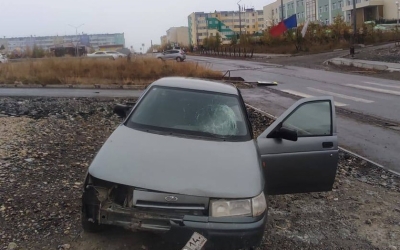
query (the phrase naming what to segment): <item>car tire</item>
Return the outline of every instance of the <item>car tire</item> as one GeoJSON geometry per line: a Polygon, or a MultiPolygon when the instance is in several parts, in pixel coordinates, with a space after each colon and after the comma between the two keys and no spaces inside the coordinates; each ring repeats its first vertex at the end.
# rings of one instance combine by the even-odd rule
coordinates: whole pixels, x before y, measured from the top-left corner
{"type": "Polygon", "coordinates": [[[176,59],[177,62],[182,62],[183,61],[182,58],[178,57],[176,59]]]}

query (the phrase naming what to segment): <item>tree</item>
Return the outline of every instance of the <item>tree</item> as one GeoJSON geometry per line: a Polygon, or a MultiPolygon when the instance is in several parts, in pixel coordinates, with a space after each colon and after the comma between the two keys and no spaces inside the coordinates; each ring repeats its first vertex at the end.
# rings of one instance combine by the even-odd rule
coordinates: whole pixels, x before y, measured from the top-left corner
{"type": "Polygon", "coordinates": [[[209,45],[209,38],[207,37],[203,39],[203,47],[208,49],[209,45]]]}
{"type": "Polygon", "coordinates": [[[221,37],[219,33],[220,32],[217,32],[215,37],[214,44],[214,48],[216,48],[220,47],[222,42],[221,41],[221,37]]]}
{"type": "Polygon", "coordinates": [[[0,50],[4,50],[5,48],[6,47],[2,44],[0,48],[0,50]]]}
{"type": "Polygon", "coordinates": [[[237,36],[235,35],[234,34],[231,38],[231,42],[230,40],[231,45],[236,45],[237,43],[237,36]]]}
{"type": "Polygon", "coordinates": [[[35,44],[32,50],[32,54],[31,57],[34,58],[43,58],[45,54],[44,50],[40,47],[39,47],[35,44]]]}

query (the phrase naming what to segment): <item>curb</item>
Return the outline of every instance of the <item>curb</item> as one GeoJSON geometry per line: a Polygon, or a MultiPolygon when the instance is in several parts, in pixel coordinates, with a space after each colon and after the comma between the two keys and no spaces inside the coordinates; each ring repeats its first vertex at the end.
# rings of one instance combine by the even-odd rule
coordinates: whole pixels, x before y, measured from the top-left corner
{"type": "Polygon", "coordinates": [[[103,85],[99,84],[89,85],[84,85],[62,84],[51,84],[47,85],[35,84],[0,84],[0,89],[3,88],[44,88],[49,89],[47,88],[56,89],[111,89],[117,89],[138,90],[144,90],[147,86],[147,85],[151,83],[139,85],[103,85]]]}
{"type": "Polygon", "coordinates": [[[323,64],[325,65],[328,64],[332,64],[340,66],[351,66],[359,68],[368,69],[370,70],[385,71],[391,72],[396,71],[400,72],[400,69],[394,68],[390,68],[386,65],[374,64],[373,62],[371,63],[367,63],[355,61],[347,60],[340,60],[340,58],[336,58],[325,61],[323,64]]]}

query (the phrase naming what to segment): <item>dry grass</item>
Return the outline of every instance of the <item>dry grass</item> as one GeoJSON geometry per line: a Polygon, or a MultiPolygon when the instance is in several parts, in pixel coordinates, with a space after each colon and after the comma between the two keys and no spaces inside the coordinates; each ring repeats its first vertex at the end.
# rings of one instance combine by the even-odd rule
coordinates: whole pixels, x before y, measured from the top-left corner
{"type": "Polygon", "coordinates": [[[168,76],[177,76],[207,78],[214,78],[222,76],[220,72],[213,71],[209,68],[194,63],[188,62],[178,63],[174,61],[163,62],[163,61],[151,58],[133,58],[130,63],[126,59],[114,60],[105,59],[75,58],[49,58],[47,59],[29,60],[25,61],[5,64],[0,65],[0,83],[12,84],[17,81],[26,84],[124,84],[132,85],[147,82],[168,76]]]}

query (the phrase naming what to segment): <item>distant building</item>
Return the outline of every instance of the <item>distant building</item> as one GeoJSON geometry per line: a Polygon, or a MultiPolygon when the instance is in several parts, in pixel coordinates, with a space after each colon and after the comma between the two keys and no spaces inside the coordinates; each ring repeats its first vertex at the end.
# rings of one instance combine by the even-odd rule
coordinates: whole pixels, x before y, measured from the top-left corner
{"type": "MultiPolygon", "coordinates": [[[[352,23],[353,0],[283,0],[283,17],[284,19],[292,15],[296,14],[298,24],[303,24],[306,20],[310,21],[322,23],[327,25],[332,24],[336,16],[342,16],[347,23],[352,23]]],[[[381,19],[397,19],[396,5],[394,0],[356,0],[356,16],[357,18],[356,23],[360,25],[367,21],[373,21],[381,19]]],[[[269,5],[264,6],[264,15],[267,25],[271,26],[280,22],[282,15],[281,0],[277,0],[269,5]]]]}
{"type": "Polygon", "coordinates": [[[189,42],[193,45],[201,45],[204,38],[212,36],[216,36],[217,32],[220,36],[223,44],[228,44],[236,35],[236,37],[240,34],[253,34],[261,32],[265,29],[263,10],[256,10],[252,8],[244,9],[240,11],[216,11],[212,13],[196,12],[193,13],[188,16],[189,36],[189,42]]]}
{"type": "Polygon", "coordinates": [[[189,46],[189,36],[188,27],[182,27],[184,26],[180,27],[172,27],[166,31],[166,43],[172,46],[189,46]]]}
{"type": "Polygon", "coordinates": [[[121,49],[124,48],[124,45],[120,44],[116,44],[114,45],[99,45],[99,50],[102,51],[116,51],[121,49]]]}
{"type": "Polygon", "coordinates": [[[38,37],[34,36],[26,37],[17,37],[0,39],[6,44],[6,49],[8,52],[20,49],[24,50],[28,48],[32,49],[35,45],[42,48],[46,50],[53,48],[66,43],[71,43],[75,45],[82,46],[91,47],[96,50],[98,50],[99,46],[110,45],[121,45],[125,48],[125,42],[124,33],[117,33],[113,34],[87,34],[63,36],[46,36],[38,37]]]}
{"type": "Polygon", "coordinates": [[[168,43],[167,36],[168,35],[164,35],[160,37],[161,42],[161,46],[164,46],[168,43]]]}

